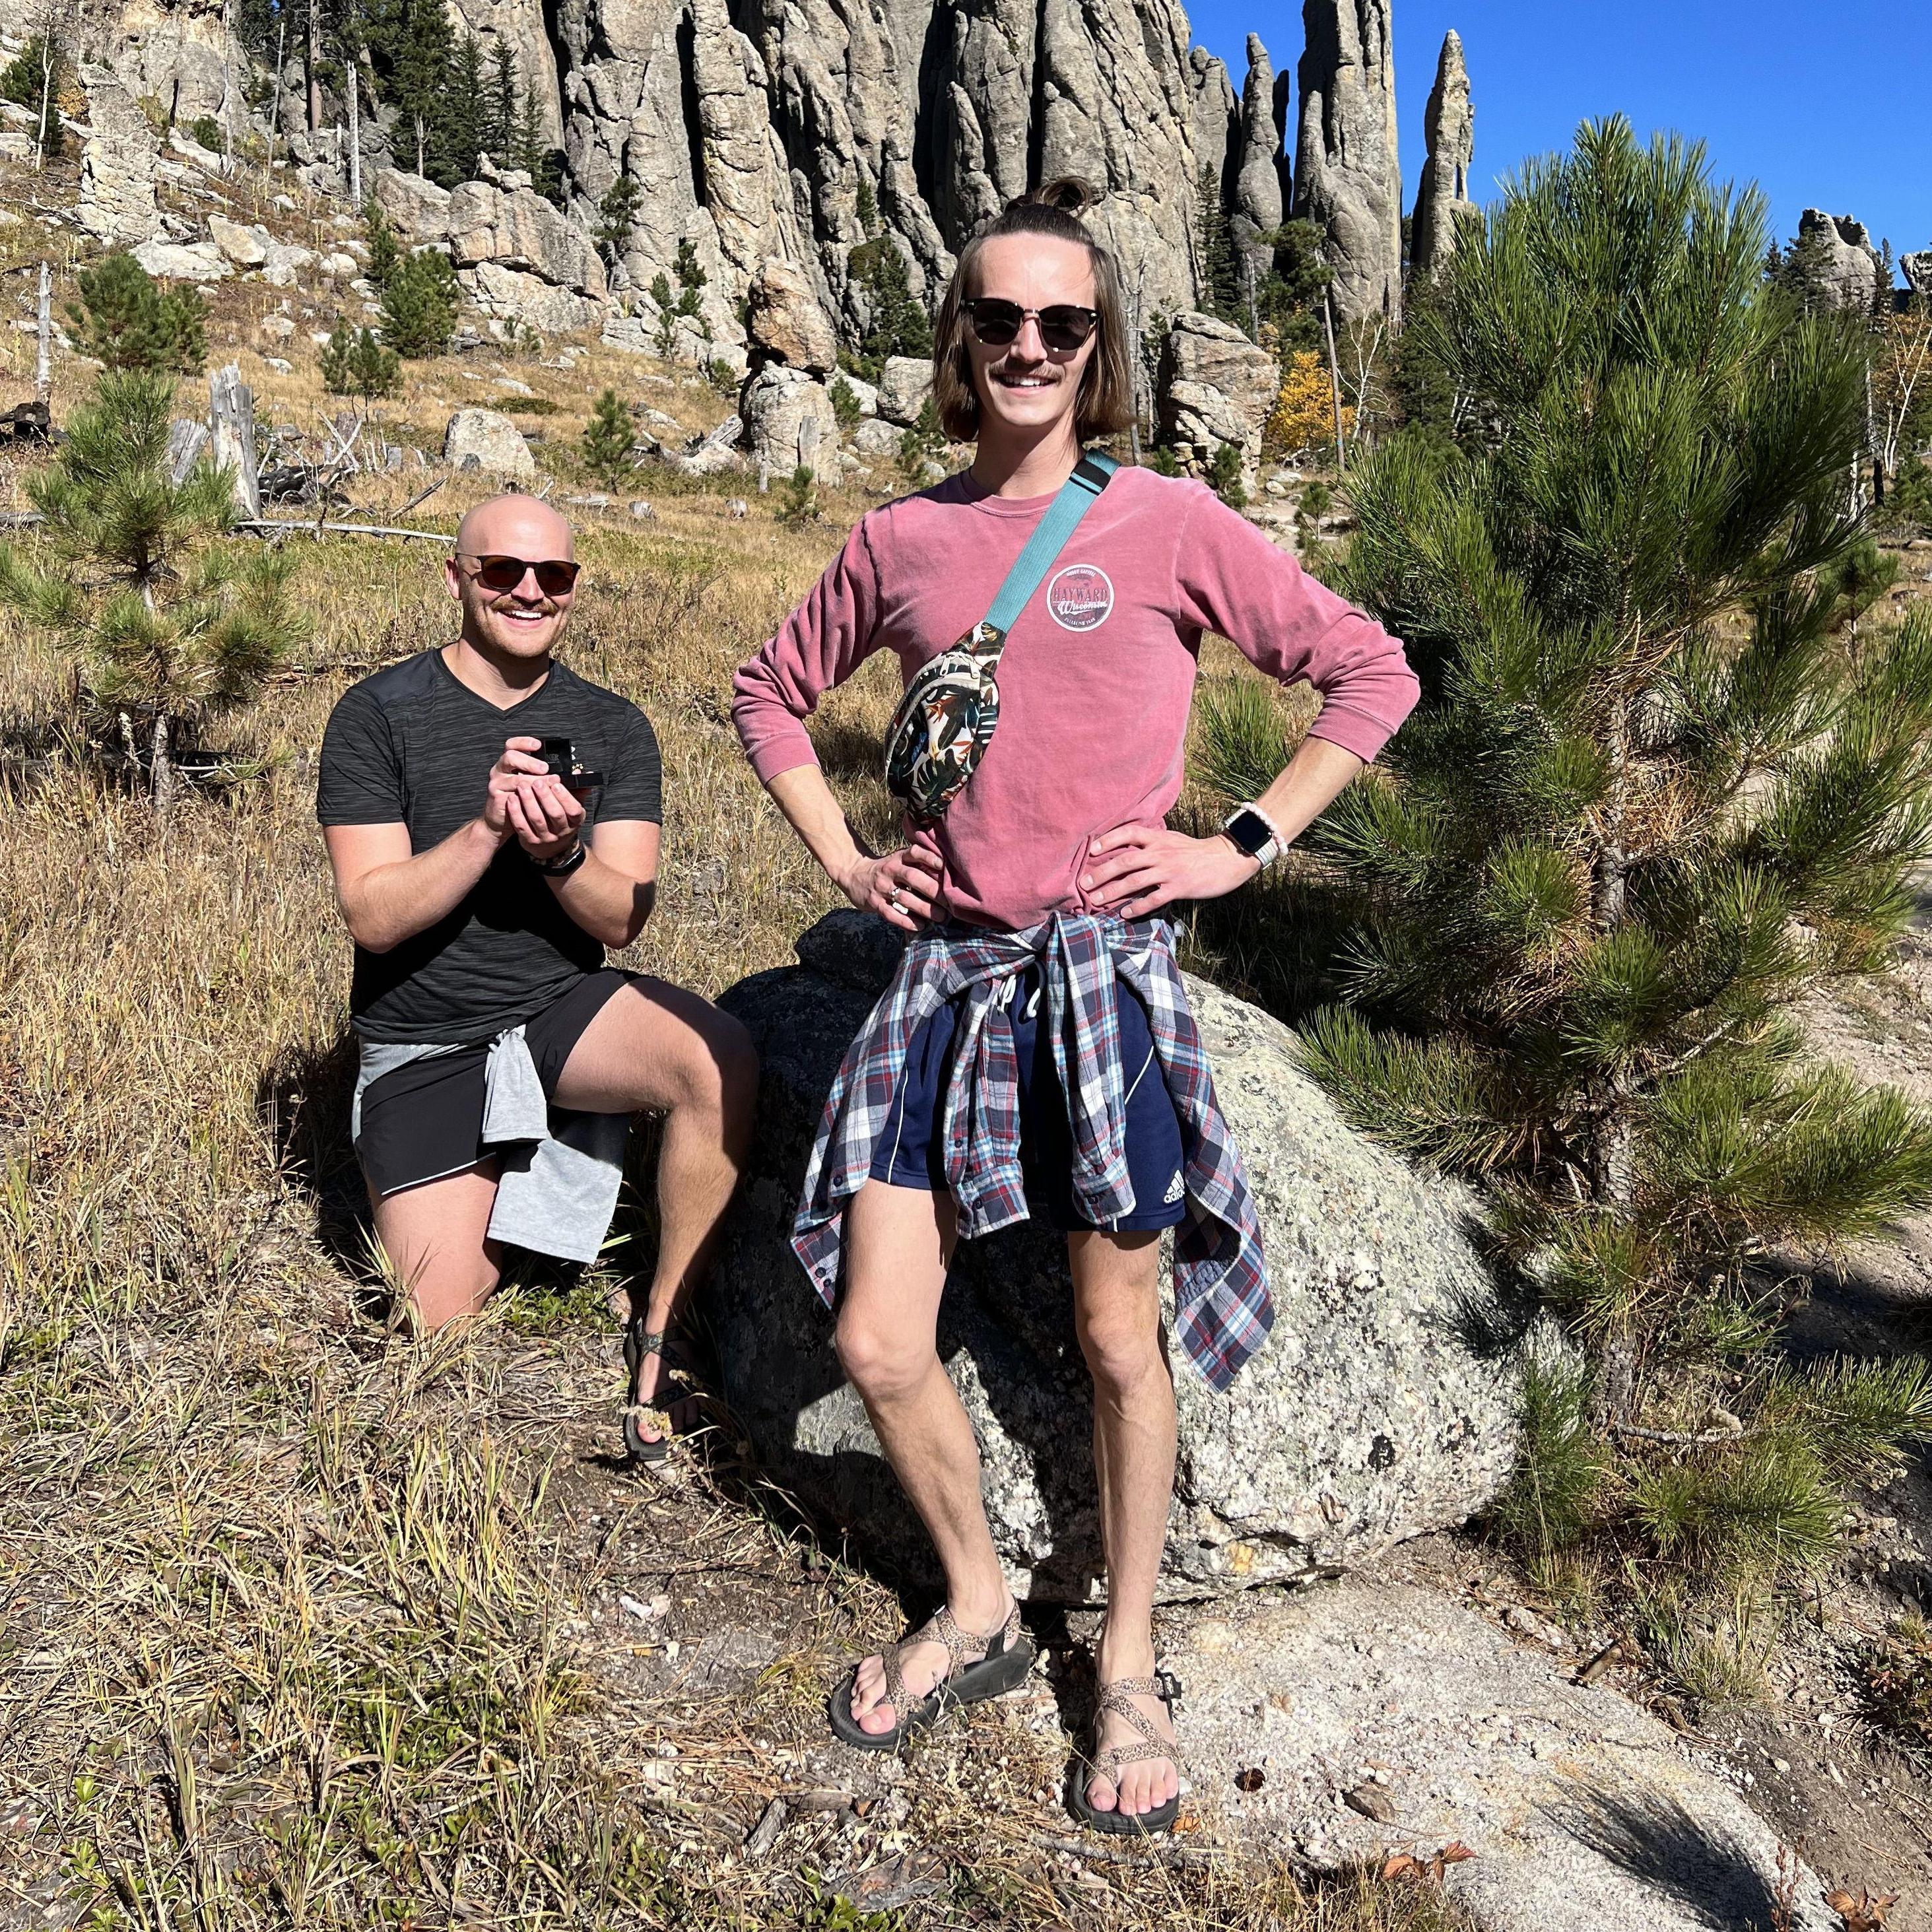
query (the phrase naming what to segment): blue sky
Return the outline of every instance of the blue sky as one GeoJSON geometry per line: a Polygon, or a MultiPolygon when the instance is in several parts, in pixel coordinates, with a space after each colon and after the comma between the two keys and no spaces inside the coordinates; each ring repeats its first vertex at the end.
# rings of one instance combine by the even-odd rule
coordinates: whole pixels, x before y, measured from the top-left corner
{"type": "MultiPolygon", "coordinates": [[[[1524,157],[1567,146],[1580,120],[1621,110],[1642,136],[1666,128],[1706,140],[1717,176],[1761,185],[1780,238],[1789,238],[1805,206],[1856,216],[1898,252],[1932,247],[1932,8],[1925,0],[1840,0],[1830,9],[1781,0],[1394,0],[1401,155],[1410,200],[1424,158],[1423,118],[1444,32],[1453,26],[1464,42],[1476,112],[1472,194],[1484,201],[1524,157]]],[[[1277,68],[1298,61],[1304,44],[1299,0],[1196,0],[1188,9],[1196,39],[1224,60],[1239,92],[1249,31],[1259,32],[1277,68]]]]}

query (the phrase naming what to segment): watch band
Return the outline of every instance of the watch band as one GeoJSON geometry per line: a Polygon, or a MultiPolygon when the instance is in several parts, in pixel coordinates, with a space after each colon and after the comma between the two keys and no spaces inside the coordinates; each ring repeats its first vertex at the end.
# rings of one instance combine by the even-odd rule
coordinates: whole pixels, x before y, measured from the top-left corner
{"type": "Polygon", "coordinates": [[[548,878],[567,877],[580,866],[587,857],[588,848],[580,839],[570,852],[558,859],[549,860],[532,860],[534,868],[548,878]]]}
{"type": "Polygon", "coordinates": [[[1258,806],[1251,802],[1238,806],[1224,822],[1221,830],[1240,850],[1257,860],[1264,868],[1281,855],[1285,843],[1274,823],[1258,806]]]}

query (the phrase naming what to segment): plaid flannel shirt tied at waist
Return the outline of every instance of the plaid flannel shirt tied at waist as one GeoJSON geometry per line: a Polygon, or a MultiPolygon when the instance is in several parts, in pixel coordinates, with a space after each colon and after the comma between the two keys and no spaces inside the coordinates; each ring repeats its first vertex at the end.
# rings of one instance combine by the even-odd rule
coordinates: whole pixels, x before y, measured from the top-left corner
{"type": "Polygon", "coordinates": [[[908,945],[894,978],[847,1053],[826,1101],[794,1226],[791,1244],[827,1306],[836,1306],[845,1205],[866,1184],[916,1034],[924,1020],[951,1001],[960,1006],[943,1117],[944,1168],[964,1238],[975,1238],[1028,1217],[1022,1169],[1017,1058],[1007,1004],[1013,980],[1036,960],[1041,967],[1045,1025],[1070,1118],[1073,1198],[1085,1220],[1108,1227],[1136,1208],[1124,1147],[1126,1090],[1113,982],[1124,979],[1148,1009],[1152,1041],[1181,1124],[1186,1215],[1176,1230],[1174,1265],[1177,1333],[1190,1359],[1210,1385],[1222,1390],[1265,1338],[1274,1318],[1256,1214],[1163,922],[1058,913],[1029,928],[1007,934],[954,924],[920,934],[908,945]]]}

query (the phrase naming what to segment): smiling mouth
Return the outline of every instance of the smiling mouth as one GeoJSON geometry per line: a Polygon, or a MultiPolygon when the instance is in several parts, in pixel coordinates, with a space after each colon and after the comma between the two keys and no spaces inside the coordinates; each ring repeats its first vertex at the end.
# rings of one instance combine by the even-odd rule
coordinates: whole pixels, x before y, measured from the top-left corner
{"type": "Polygon", "coordinates": [[[1042,388],[1053,386],[1058,379],[1053,376],[1034,374],[1023,374],[1001,372],[994,378],[1000,386],[1012,388],[1042,388]]]}
{"type": "Polygon", "coordinates": [[[532,607],[500,604],[494,607],[497,615],[509,621],[520,623],[535,623],[547,621],[555,614],[554,606],[532,607]]]}

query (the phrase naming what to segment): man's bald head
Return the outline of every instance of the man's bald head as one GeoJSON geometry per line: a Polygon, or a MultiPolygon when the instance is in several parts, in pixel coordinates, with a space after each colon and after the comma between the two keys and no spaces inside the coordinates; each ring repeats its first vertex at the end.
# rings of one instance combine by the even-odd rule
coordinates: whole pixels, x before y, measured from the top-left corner
{"type": "Polygon", "coordinates": [[[574,556],[571,526],[560,512],[533,496],[509,493],[490,499],[472,508],[460,520],[457,534],[455,550],[463,556],[502,555],[520,556],[531,561],[574,556]]]}

